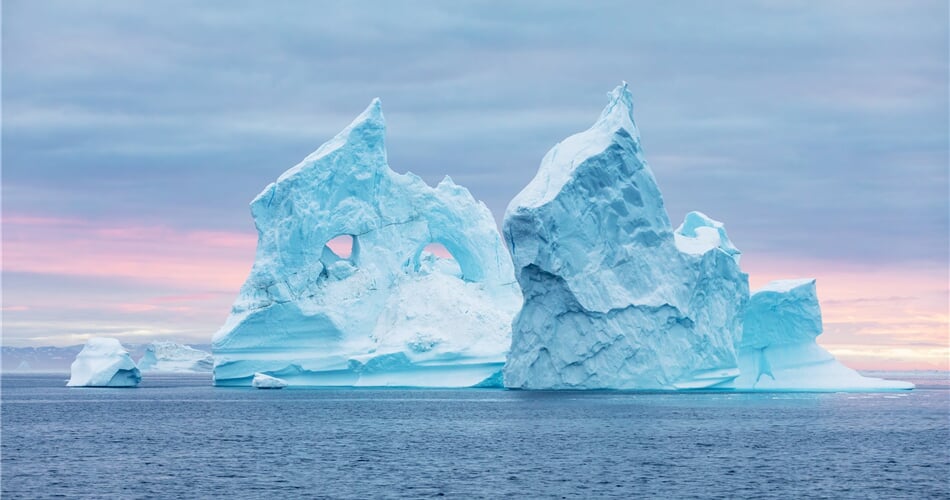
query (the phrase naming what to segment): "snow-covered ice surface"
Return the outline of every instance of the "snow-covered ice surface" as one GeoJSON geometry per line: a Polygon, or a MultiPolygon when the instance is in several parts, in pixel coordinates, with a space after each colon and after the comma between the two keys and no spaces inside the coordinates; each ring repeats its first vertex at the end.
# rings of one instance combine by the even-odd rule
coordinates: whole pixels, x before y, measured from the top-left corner
{"type": "Polygon", "coordinates": [[[280,389],[288,386],[287,382],[279,378],[273,377],[260,373],[256,373],[253,377],[251,385],[256,388],[263,389],[280,389]]]}
{"type": "Polygon", "coordinates": [[[135,387],[141,380],[141,374],[128,352],[116,338],[95,337],[89,339],[71,366],[71,377],[66,386],[77,387],[135,387]]]}
{"type": "Polygon", "coordinates": [[[447,177],[433,189],[413,173],[397,174],[388,167],[384,142],[385,126],[379,100],[375,100],[348,127],[270,185],[250,204],[259,236],[255,263],[225,324],[213,337],[214,375],[216,385],[250,385],[255,372],[280,377],[292,385],[324,386],[329,385],[463,387],[498,379],[510,342],[510,323],[522,300],[507,253],[488,208],[447,177]],[[454,263],[426,250],[430,244],[441,244],[454,256],[454,263]],[[351,248],[334,248],[342,235],[351,248]]]}
{"type": "Polygon", "coordinates": [[[138,362],[139,369],[144,372],[178,372],[205,373],[213,370],[213,358],[211,353],[173,342],[159,341],[147,344],[144,353],[138,362]]]}
{"type": "Polygon", "coordinates": [[[503,374],[506,387],[532,389],[669,389],[714,387],[730,383],[738,374],[736,348],[741,332],[741,311],[748,297],[748,280],[738,267],[738,251],[729,241],[721,224],[697,213],[690,214],[675,235],[655,180],[642,154],[638,131],[634,123],[632,97],[625,84],[611,92],[608,105],[592,128],[568,138],[546,153],[536,176],[511,202],[504,217],[504,235],[512,253],[516,276],[524,293],[524,305],[513,324],[512,349],[503,374]]]}
{"type": "Polygon", "coordinates": [[[739,351],[740,358],[740,375],[735,382],[735,388],[748,390],[860,391],[913,389],[914,383],[866,377],[838,362],[834,356],[816,343],[816,337],[822,333],[822,318],[814,279],[775,280],[752,295],[744,315],[744,329],[739,351]]]}

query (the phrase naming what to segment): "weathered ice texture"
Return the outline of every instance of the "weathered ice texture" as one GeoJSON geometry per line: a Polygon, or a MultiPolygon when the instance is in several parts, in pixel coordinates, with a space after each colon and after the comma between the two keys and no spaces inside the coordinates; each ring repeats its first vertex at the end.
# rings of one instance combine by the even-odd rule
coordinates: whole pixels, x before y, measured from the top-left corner
{"type": "Polygon", "coordinates": [[[913,383],[865,377],[838,362],[833,355],[818,345],[815,338],[822,333],[822,320],[814,279],[774,281],[752,295],[744,316],[743,336],[739,347],[741,376],[735,381],[735,388],[750,390],[803,390],[826,391],[912,389],[913,383]]]}
{"type": "Polygon", "coordinates": [[[460,387],[498,379],[510,342],[510,321],[522,302],[509,258],[488,208],[447,177],[433,189],[413,173],[397,174],[388,167],[384,143],[385,125],[378,99],[348,127],[270,185],[250,204],[259,235],[256,260],[228,319],[213,338],[214,376],[217,385],[250,385],[255,372],[280,377],[292,385],[340,385],[460,387]]]}
{"type": "Polygon", "coordinates": [[[136,387],[141,380],[141,374],[128,352],[117,339],[100,337],[89,339],[71,366],[71,377],[66,386],[79,387],[136,387]]]}
{"type": "Polygon", "coordinates": [[[669,389],[714,387],[728,384],[739,374],[735,347],[741,336],[741,311],[748,297],[747,276],[738,267],[738,252],[725,235],[722,225],[698,213],[692,213],[674,235],[659,189],[642,155],[638,131],[634,123],[632,98],[625,84],[612,91],[608,105],[592,128],[563,140],[545,155],[535,179],[510,203],[504,219],[504,235],[512,253],[515,273],[524,294],[524,305],[513,324],[512,349],[504,373],[504,384],[511,388],[538,389],[669,389]]]}

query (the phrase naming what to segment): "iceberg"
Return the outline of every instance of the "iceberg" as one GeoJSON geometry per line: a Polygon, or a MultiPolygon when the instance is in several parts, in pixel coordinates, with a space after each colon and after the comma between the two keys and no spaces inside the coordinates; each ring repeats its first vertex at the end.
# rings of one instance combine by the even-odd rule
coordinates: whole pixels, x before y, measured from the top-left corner
{"type": "Polygon", "coordinates": [[[740,376],[735,381],[735,388],[747,390],[852,391],[913,389],[914,383],[866,377],[838,362],[832,354],[817,344],[816,339],[823,331],[821,313],[814,279],[773,281],[752,295],[743,317],[743,334],[739,347],[740,376]]]}
{"type": "Polygon", "coordinates": [[[412,173],[398,174],[388,166],[384,141],[385,123],[378,98],[344,130],[270,184],[251,202],[251,212],[259,235],[254,265],[223,327],[213,336],[214,380],[218,386],[249,386],[257,372],[280,378],[295,386],[388,386],[463,387],[498,381],[510,343],[510,324],[521,303],[521,294],[514,276],[511,260],[488,208],[447,177],[433,188],[412,173]]]}
{"type": "Polygon", "coordinates": [[[256,373],[253,377],[251,386],[260,389],[281,389],[289,385],[286,381],[279,378],[273,377],[260,373],[256,373]]]}
{"type": "Polygon", "coordinates": [[[138,362],[139,369],[143,372],[170,372],[203,373],[211,372],[213,368],[213,358],[210,353],[184,345],[173,342],[160,342],[151,342],[146,346],[144,353],[138,362]]]}
{"type": "Polygon", "coordinates": [[[116,338],[94,338],[89,339],[71,366],[71,377],[66,386],[75,387],[136,387],[141,380],[141,374],[128,352],[116,338]]]}
{"type": "Polygon", "coordinates": [[[697,212],[691,213],[674,233],[656,181],[642,154],[638,129],[634,123],[632,97],[625,83],[609,94],[609,103],[592,128],[565,139],[546,154],[535,177],[510,203],[504,218],[503,231],[523,295],[523,307],[513,322],[511,351],[504,372],[504,386],[514,389],[683,389],[727,386],[740,374],[736,349],[742,333],[741,313],[749,296],[747,275],[739,269],[739,252],[727,238],[723,225],[697,212]]]}

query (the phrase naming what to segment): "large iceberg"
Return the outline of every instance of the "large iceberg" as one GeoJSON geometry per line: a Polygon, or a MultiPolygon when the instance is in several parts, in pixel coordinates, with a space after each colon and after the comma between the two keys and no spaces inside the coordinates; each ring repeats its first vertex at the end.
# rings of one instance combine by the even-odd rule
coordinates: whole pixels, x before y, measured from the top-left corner
{"type": "Polygon", "coordinates": [[[143,355],[138,362],[139,369],[144,372],[169,372],[202,373],[212,372],[213,366],[213,358],[210,353],[184,345],[173,342],[158,341],[148,344],[143,355]]]}
{"type": "Polygon", "coordinates": [[[504,384],[511,388],[540,389],[671,389],[725,387],[739,374],[736,346],[741,336],[741,312],[748,298],[748,278],[738,267],[739,252],[727,238],[721,224],[697,212],[689,215],[675,234],[653,175],[643,157],[638,130],[634,123],[632,98],[625,83],[610,93],[607,107],[592,127],[561,142],[546,154],[534,179],[511,202],[504,217],[504,233],[524,297],[524,305],[513,324],[511,352],[504,371],[504,384]]]}
{"type": "Polygon", "coordinates": [[[724,225],[699,212],[689,212],[680,226],[673,232],[657,184],[641,153],[638,128],[634,125],[632,98],[625,83],[609,94],[609,104],[592,127],[559,143],[545,156],[536,176],[510,204],[504,217],[504,236],[512,253],[515,272],[524,294],[524,307],[514,320],[510,355],[504,370],[504,386],[525,389],[680,389],[803,390],[810,391],[911,389],[913,384],[864,377],[843,365],[814,341],[823,329],[814,280],[790,280],[775,282],[750,297],[747,276],[739,268],[740,253],[727,236],[724,225]]]}
{"type": "Polygon", "coordinates": [[[773,281],[753,294],[745,311],[743,335],[739,347],[740,375],[735,382],[735,388],[747,390],[810,390],[815,391],[912,389],[913,383],[865,377],[838,362],[834,356],[816,343],[816,337],[822,333],[822,320],[814,279],[773,281]]]}
{"type": "Polygon", "coordinates": [[[413,173],[397,174],[388,167],[384,142],[385,126],[379,100],[375,100],[349,126],[270,185],[250,204],[259,236],[255,263],[225,324],[213,337],[214,377],[216,385],[250,385],[256,372],[278,377],[293,385],[335,385],[461,387],[499,380],[510,341],[510,322],[522,302],[509,257],[488,208],[447,177],[433,189],[413,173]]]}
{"type": "Polygon", "coordinates": [[[71,366],[71,377],[66,386],[79,387],[136,387],[141,380],[141,374],[135,363],[128,352],[116,338],[93,337],[89,339],[71,366]]]}

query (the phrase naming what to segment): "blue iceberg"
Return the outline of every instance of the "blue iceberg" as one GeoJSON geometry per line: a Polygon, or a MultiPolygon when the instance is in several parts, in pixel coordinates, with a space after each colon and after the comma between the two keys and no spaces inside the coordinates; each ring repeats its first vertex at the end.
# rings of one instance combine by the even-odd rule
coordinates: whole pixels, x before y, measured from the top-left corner
{"type": "Polygon", "coordinates": [[[747,277],[739,267],[741,253],[730,240],[723,225],[700,212],[690,212],[674,232],[653,174],[643,157],[630,94],[625,83],[609,94],[609,103],[592,128],[568,138],[547,152],[534,179],[515,197],[506,211],[503,230],[524,297],[524,306],[513,322],[511,351],[504,372],[504,386],[519,389],[714,389],[823,391],[910,389],[913,384],[864,377],[843,365],[814,341],[823,329],[814,280],[793,280],[774,283],[750,297],[747,277]]]}
{"type": "Polygon", "coordinates": [[[278,377],[295,386],[395,386],[464,387],[498,379],[510,344],[510,322],[522,302],[509,257],[489,209],[446,176],[434,189],[412,173],[397,174],[388,167],[384,141],[385,125],[379,100],[375,100],[349,126],[263,190],[250,205],[259,236],[255,262],[224,326],[213,336],[214,378],[217,385],[250,385],[256,373],[278,377]]]}
{"type": "Polygon", "coordinates": [[[524,305],[513,324],[511,352],[504,371],[504,384],[515,389],[676,389],[726,386],[740,374],[736,349],[741,333],[741,312],[748,298],[748,279],[738,266],[738,251],[727,238],[721,224],[697,212],[689,215],[678,231],[674,232],[654,177],[643,156],[630,93],[625,83],[610,93],[607,107],[592,127],[561,142],[546,154],[535,178],[510,202],[504,218],[504,236],[512,253],[515,274],[523,291],[524,305]]]}

